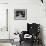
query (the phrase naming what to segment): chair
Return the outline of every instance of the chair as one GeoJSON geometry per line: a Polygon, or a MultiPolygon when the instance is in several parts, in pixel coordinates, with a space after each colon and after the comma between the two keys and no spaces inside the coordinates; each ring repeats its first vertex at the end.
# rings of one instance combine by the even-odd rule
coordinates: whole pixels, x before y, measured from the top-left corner
{"type": "MultiPolygon", "coordinates": [[[[27,23],[27,31],[22,31],[22,34],[18,35],[20,36],[20,45],[22,41],[25,41],[24,35],[27,34],[31,35],[32,36],[29,40],[32,45],[33,45],[34,41],[35,42],[39,43],[39,38],[40,28],[40,24],[33,23],[31,24],[27,23]]],[[[29,38],[25,39],[28,40],[28,39],[29,38]]]]}

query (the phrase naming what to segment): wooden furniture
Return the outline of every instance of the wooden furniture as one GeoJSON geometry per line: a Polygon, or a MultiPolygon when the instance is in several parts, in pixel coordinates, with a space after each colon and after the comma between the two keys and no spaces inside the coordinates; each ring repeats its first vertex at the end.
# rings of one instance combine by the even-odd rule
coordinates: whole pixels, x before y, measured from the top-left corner
{"type": "Polygon", "coordinates": [[[27,41],[31,43],[31,46],[32,46],[34,42],[38,43],[39,45],[39,39],[40,41],[39,37],[40,29],[40,24],[33,23],[31,24],[27,23],[27,31],[22,31],[22,34],[18,35],[20,36],[20,45],[22,41],[26,41],[27,43],[27,41]],[[32,36],[31,38],[24,38],[25,33],[26,34],[28,34],[32,36]]]}

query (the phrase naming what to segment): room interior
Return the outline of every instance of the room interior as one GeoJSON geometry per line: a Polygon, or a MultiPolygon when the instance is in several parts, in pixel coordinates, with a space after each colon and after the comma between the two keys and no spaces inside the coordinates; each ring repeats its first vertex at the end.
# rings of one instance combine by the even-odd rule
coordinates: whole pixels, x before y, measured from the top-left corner
{"type": "MultiPolygon", "coordinates": [[[[0,40],[0,41],[4,41],[8,43],[2,43],[0,42],[1,44],[0,44],[1,46],[5,46],[9,44],[10,46],[16,46],[16,45],[19,46],[20,43],[19,43],[20,37],[19,37],[19,34],[21,34],[22,31],[27,31],[27,23],[33,24],[32,23],[36,23],[41,25],[41,29],[40,30],[41,30],[41,34],[42,36],[39,37],[44,37],[42,38],[43,43],[46,46],[46,36],[45,35],[46,34],[46,16],[45,15],[46,13],[45,12],[46,12],[45,6],[46,7],[46,1],[45,0],[13,0],[11,1],[11,0],[8,0],[8,1],[5,0],[4,1],[2,0],[2,1],[0,1],[0,14],[1,16],[0,16],[0,39],[4,39],[4,40],[0,40]],[[20,18],[19,19],[17,18],[17,19],[14,19],[14,17],[16,17],[15,15],[16,15],[16,13],[14,13],[16,11],[16,9],[26,9],[26,13],[25,14],[27,18],[25,19],[25,18],[24,19],[21,19],[20,18]],[[15,45],[12,45],[12,44],[15,44],[15,45]],[[19,33],[18,35],[17,33],[19,33]],[[2,13],[4,13],[2,14],[2,13]],[[16,39],[16,38],[18,38],[16,39]],[[18,42],[16,43],[16,42],[18,42]],[[11,44],[11,43],[13,43],[11,44]],[[3,17],[3,18],[2,17],[3,17]],[[17,34],[17,35],[16,34],[17,34]],[[10,41],[9,41],[10,40],[10,41]],[[17,45],[18,44],[18,45],[17,45]]],[[[23,12],[21,13],[21,12],[19,12],[21,15],[23,12]]],[[[23,10],[22,10],[23,11],[23,10]]],[[[22,46],[22,45],[21,45],[22,46]]]]}

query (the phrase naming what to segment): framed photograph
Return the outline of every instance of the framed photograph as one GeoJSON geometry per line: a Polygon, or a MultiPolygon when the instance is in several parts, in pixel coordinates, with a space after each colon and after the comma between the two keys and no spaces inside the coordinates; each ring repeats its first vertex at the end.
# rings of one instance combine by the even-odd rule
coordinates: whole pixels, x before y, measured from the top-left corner
{"type": "Polygon", "coordinates": [[[14,9],[14,20],[26,20],[27,18],[27,9],[14,9]]]}

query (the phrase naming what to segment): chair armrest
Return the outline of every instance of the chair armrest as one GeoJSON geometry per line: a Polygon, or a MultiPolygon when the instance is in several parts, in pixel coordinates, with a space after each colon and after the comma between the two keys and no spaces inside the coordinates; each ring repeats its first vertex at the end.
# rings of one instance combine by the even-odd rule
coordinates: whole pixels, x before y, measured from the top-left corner
{"type": "Polygon", "coordinates": [[[24,39],[24,35],[27,34],[27,31],[22,31],[20,35],[19,33],[20,41],[23,41],[24,39]]]}
{"type": "Polygon", "coordinates": [[[22,31],[23,36],[24,35],[28,33],[27,31],[22,31]]]}

